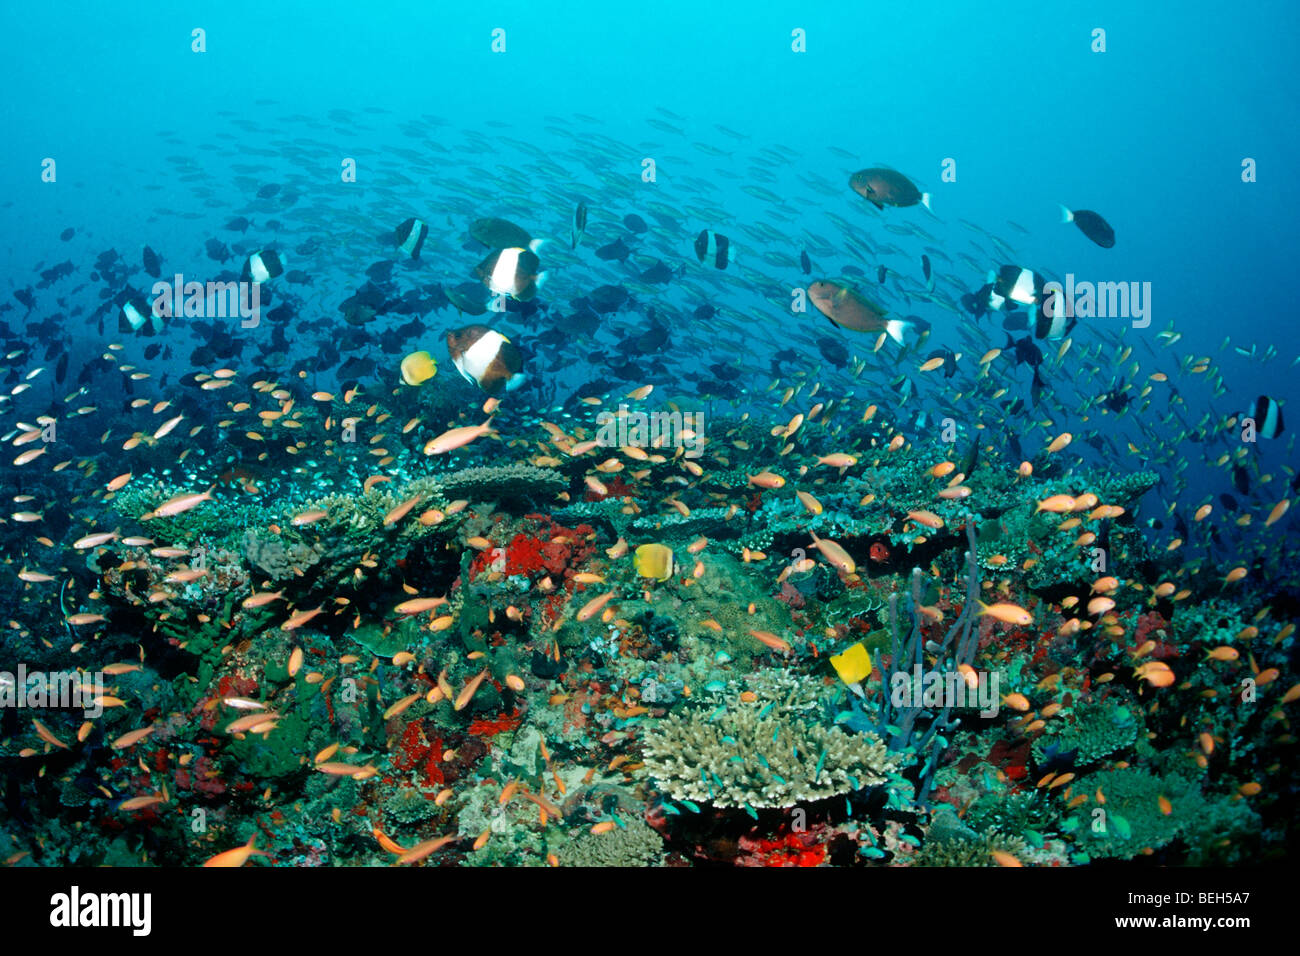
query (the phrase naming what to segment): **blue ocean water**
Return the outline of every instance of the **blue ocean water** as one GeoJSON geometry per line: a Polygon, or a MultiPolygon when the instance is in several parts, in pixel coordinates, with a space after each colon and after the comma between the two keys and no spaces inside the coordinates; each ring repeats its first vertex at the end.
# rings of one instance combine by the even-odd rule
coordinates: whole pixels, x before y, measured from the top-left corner
{"type": "MultiPolygon", "coordinates": [[[[1005,236],[1007,219],[1031,230],[1017,245],[1027,264],[1104,280],[1151,281],[1156,326],[1172,321],[1235,382],[1252,375],[1253,363],[1218,348],[1226,334],[1240,347],[1275,345],[1284,354],[1264,367],[1277,398],[1290,398],[1284,281],[1293,257],[1284,218],[1298,197],[1281,164],[1294,147],[1295,76],[1286,61],[1298,14],[1287,2],[1255,4],[1231,16],[1210,5],[1058,4],[1049,9],[1030,3],[897,5],[888,9],[827,2],[810,8],[668,2],[642,13],[569,3],[557,9],[505,2],[490,10],[388,3],[362,12],[351,7],[201,3],[183,12],[146,4],[115,8],[73,2],[11,23],[5,37],[5,148],[4,265],[14,281],[35,262],[61,254],[56,233],[68,224],[123,244],[143,221],[160,244],[178,224],[150,212],[189,200],[162,159],[177,152],[157,141],[167,131],[215,168],[234,161],[240,147],[295,132],[285,117],[378,106],[392,112],[355,138],[338,129],[324,140],[341,155],[360,142],[383,151],[383,125],[433,113],[455,128],[481,129],[493,119],[541,149],[556,146],[540,117],[581,113],[598,118],[607,136],[632,141],[658,105],[680,115],[687,140],[728,146],[713,124],[743,132],[749,145],[780,144],[813,158],[814,170],[836,180],[854,163],[822,152],[828,145],[906,171],[935,194],[935,209],[948,223],[962,218],[1005,236]],[[1113,251],[1100,250],[1057,228],[1057,203],[1103,211],[1121,238],[1113,251]],[[265,125],[262,133],[233,130],[217,113],[224,109],[265,125]],[[40,161],[50,155],[59,161],[59,185],[42,183],[40,161]],[[190,52],[190,30],[207,30],[207,53],[190,52]],[[1240,182],[1245,158],[1258,162],[1258,182],[1240,182]],[[806,30],[807,53],[791,52],[793,29],[806,30]],[[507,30],[506,53],[492,53],[492,30],[507,30]],[[956,182],[940,182],[941,162],[956,160],[956,182]],[[1094,29],[1106,30],[1106,52],[1092,52],[1094,29]],[[213,144],[222,128],[238,133],[234,140],[213,144]]],[[[738,185],[712,173],[713,157],[694,154],[688,173],[713,182],[729,213],[742,220],[760,208],[738,185]]],[[[799,192],[794,162],[777,189],[804,212],[810,229],[825,198],[799,192]]],[[[433,182],[410,189],[412,206],[437,193],[433,182]]],[[[688,194],[660,187],[656,196],[681,202],[688,194]]],[[[322,180],[337,158],[321,155],[322,180]]],[[[454,168],[456,157],[438,157],[441,169],[454,168]]]]}
{"type": "MultiPolygon", "coordinates": [[[[1117,479],[1149,466],[1161,481],[1133,508],[1157,550],[1177,541],[1215,588],[1236,565],[1253,569],[1258,602],[1278,597],[1275,634],[1294,608],[1294,515],[1264,523],[1274,505],[1295,498],[1296,341],[1291,294],[1300,188],[1287,165],[1299,147],[1300,78],[1293,64],[1300,8],[1285,0],[1230,10],[1206,3],[694,3],[671,0],[651,5],[348,3],[63,4],[10,15],[1,37],[0,304],[11,389],[4,413],[10,442],[46,413],[58,418],[85,486],[60,486],[57,449],[34,466],[3,463],[16,512],[58,513],[58,546],[92,531],[137,533],[115,517],[96,523],[104,481],[122,472],[196,492],[243,467],[293,510],[391,464],[392,485],[428,472],[418,448],[446,427],[480,422],[478,392],[457,395],[459,418],[423,421],[410,440],[389,433],[384,463],[320,457],[294,475],[298,452],[267,452],[236,434],[222,390],[200,394],[194,376],[228,366],[241,385],[271,376],[294,380],[298,405],[358,387],[400,423],[421,413],[396,376],[403,356],[426,348],[441,367],[433,386],[455,379],[444,331],[479,320],[503,328],[524,350],[527,385],[503,399],[503,451],[468,459],[476,466],[550,455],[539,421],[592,429],[595,414],[579,403],[598,394],[611,406],[640,385],[719,420],[749,412],[767,431],[816,401],[838,403],[841,421],[856,423],[869,403],[911,442],[941,448],[938,421],[954,420],[963,452],[978,432],[1008,472],[1023,459],[1062,482],[1043,446],[1068,431],[1078,469],[1117,479]],[[163,256],[162,278],[209,279],[272,247],[302,279],[268,281],[269,306],[291,306],[290,318],[247,330],[179,322],[148,342],[118,331],[121,298],[153,284],[140,265],[143,245],[163,256]],[[1138,283],[1149,290],[1149,326],[1124,317],[1084,319],[1064,337],[1003,330],[1004,312],[973,316],[966,302],[1004,264],[1082,281],[1138,283]],[[466,231],[480,217],[505,217],[541,239],[546,281],[533,304],[466,319],[443,293],[470,282],[487,249],[466,231]],[[928,324],[930,337],[915,351],[834,325],[812,307],[791,313],[790,297],[822,276],[853,286],[892,313],[928,324]],[[929,205],[874,209],[847,184],[864,167],[892,167],[929,195],[929,205]],[[187,417],[189,460],[122,446],[170,416],[131,410],[132,399],[175,403],[187,417]],[[385,260],[396,262],[373,322],[345,320],[341,306],[385,260]],[[1289,428],[1244,446],[1235,420],[1262,395],[1284,411],[1289,428]],[[579,332],[580,299],[603,285],[627,286],[632,300],[579,332]],[[431,234],[419,263],[401,261],[388,237],[409,216],[427,221],[431,234]],[[1060,217],[1060,204],[1102,214],[1117,238],[1104,249],[1060,217]],[[702,229],[727,235],[737,250],[727,270],[711,269],[693,249],[702,229]],[[125,341],[122,359],[149,376],[130,382],[99,358],[125,341]],[[571,249],[570,225],[580,200],[590,212],[586,236],[571,249]],[[626,262],[595,254],[620,238],[633,248],[626,262]],[[836,364],[818,342],[829,337],[853,357],[836,364]],[[638,336],[665,327],[668,345],[647,348],[638,336]],[[1129,405],[1107,416],[1100,400],[1122,392],[1129,405]],[[672,277],[659,283],[640,274],[661,261],[672,277]],[[794,384],[805,390],[789,408],[774,399],[794,384]],[[70,356],[66,381],[49,382],[62,354],[70,356]],[[66,261],[70,275],[44,281],[41,272],[66,261]],[[95,271],[107,249],[125,265],[95,271]],[[65,413],[95,405],[88,426],[65,413]],[[938,282],[930,289],[921,271],[924,252],[938,282]],[[1003,349],[981,376],[981,353],[1003,349]],[[946,365],[921,370],[942,349],[946,365]]],[[[50,589],[42,612],[23,595],[10,611],[24,627],[62,628],[73,608],[50,589]]],[[[22,567],[67,568],[42,556],[16,514],[5,532],[22,567]]],[[[799,453],[734,461],[736,469],[816,467],[799,453]]],[[[571,498],[608,497],[595,471],[566,475],[571,498]]],[[[1251,758],[1216,782],[1224,793],[1259,776],[1265,763],[1251,758]]],[[[208,854],[173,852],[164,862],[191,863],[247,839],[233,827],[208,854]]],[[[864,536],[851,549],[863,569],[887,542],[864,536]]],[[[311,592],[292,598],[300,612],[337,596],[311,592]]],[[[81,613],[99,612],[79,566],[81,613]]],[[[731,502],[758,508],[756,490],[740,486],[731,502]]],[[[654,505],[671,508],[676,485],[662,484],[654,505]]],[[[1277,666],[1294,657],[1293,638],[1282,635],[1277,666]]],[[[113,799],[149,790],[119,779],[113,799]]],[[[447,591],[456,575],[445,568],[428,577],[447,591]]],[[[1132,575],[1152,587],[1162,578],[1147,565],[1132,575]]],[[[834,431],[813,454],[843,450],[834,431]]],[[[260,590],[246,573],[227,593],[260,590]]],[[[689,507],[721,505],[718,489],[689,507]]],[[[673,569],[690,567],[681,539],[673,569]]],[[[462,659],[457,689],[475,676],[462,659]]],[[[1064,590],[1038,594],[1058,609],[1064,590]]],[[[1276,692],[1296,680],[1284,665],[1276,692]]]]}

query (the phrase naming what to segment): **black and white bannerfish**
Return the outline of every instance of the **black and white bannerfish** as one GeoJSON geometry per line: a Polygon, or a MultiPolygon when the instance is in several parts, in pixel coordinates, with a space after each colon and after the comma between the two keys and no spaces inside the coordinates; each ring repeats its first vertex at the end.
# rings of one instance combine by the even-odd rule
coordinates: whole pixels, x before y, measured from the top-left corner
{"type": "Polygon", "coordinates": [[[1064,308],[1058,309],[1054,307],[1054,296],[1049,295],[1038,307],[1034,327],[1034,334],[1038,339],[1057,340],[1064,338],[1076,324],[1076,319],[1067,316],[1064,308]]]}
{"type": "Polygon", "coordinates": [[[422,246],[428,234],[429,229],[427,224],[420,219],[412,217],[404,221],[396,228],[395,235],[397,249],[412,260],[418,260],[422,246]]]}
{"type": "Polygon", "coordinates": [[[242,274],[243,281],[251,281],[259,284],[264,283],[284,273],[284,266],[279,254],[271,250],[262,250],[251,254],[245,263],[242,274]]]}
{"type": "Polygon", "coordinates": [[[1014,307],[1006,304],[1009,302],[1024,306],[1030,306],[1040,302],[1045,283],[1041,276],[1028,269],[1012,265],[1004,265],[996,272],[990,270],[986,280],[991,286],[988,301],[990,309],[1001,310],[1014,307]]]}
{"type": "Polygon", "coordinates": [[[545,273],[540,272],[540,260],[532,249],[516,247],[497,250],[485,258],[476,268],[474,273],[495,295],[505,295],[520,301],[526,301],[532,299],[545,279],[545,273]]]}
{"type": "Polygon", "coordinates": [[[735,260],[733,247],[729,239],[711,230],[705,229],[700,232],[694,243],[694,250],[700,262],[707,265],[711,264],[718,269],[724,269],[735,260]]]}
{"type": "Polygon", "coordinates": [[[1260,395],[1255,401],[1253,405],[1244,415],[1254,419],[1256,432],[1259,436],[1270,439],[1275,438],[1284,431],[1285,427],[1281,408],[1277,401],[1265,395],[1260,395]]]}
{"type": "Polygon", "coordinates": [[[584,236],[588,218],[588,210],[585,202],[579,201],[575,210],[573,220],[571,232],[571,248],[576,249],[584,236]]]}
{"type": "Polygon", "coordinates": [[[446,341],[452,362],[462,376],[491,395],[502,390],[511,391],[523,384],[526,375],[522,372],[523,358],[520,350],[502,334],[484,325],[471,325],[446,332],[446,341]]]}
{"type": "Polygon", "coordinates": [[[1072,210],[1061,204],[1062,223],[1073,222],[1089,239],[1102,248],[1112,248],[1115,244],[1115,234],[1113,229],[1104,218],[1094,211],[1086,210],[1072,210]]]}
{"type": "Polygon", "coordinates": [[[123,334],[138,333],[148,336],[163,333],[164,324],[162,316],[156,313],[148,301],[142,295],[128,290],[121,304],[119,315],[119,329],[123,334]]]}

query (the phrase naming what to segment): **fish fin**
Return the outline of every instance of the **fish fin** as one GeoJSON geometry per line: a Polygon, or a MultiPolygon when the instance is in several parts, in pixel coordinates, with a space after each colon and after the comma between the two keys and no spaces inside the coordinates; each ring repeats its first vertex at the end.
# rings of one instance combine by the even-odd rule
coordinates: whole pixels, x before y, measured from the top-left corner
{"type": "Polygon", "coordinates": [[[1058,204],[1061,211],[1062,218],[1061,219],[1061,223],[1068,223],[1074,220],[1073,212],[1068,208],[1062,204],[1058,204]]]}
{"type": "Polygon", "coordinates": [[[931,210],[931,193],[922,193],[921,203],[927,210],[931,210]]]}
{"type": "Polygon", "coordinates": [[[541,251],[551,240],[543,238],[533,238],[528,244],[527,248],[535,254],[541,251]]]}
{"type": "Polygon", "coordinates": [[[891,319],[886,321],[886,326],[885,330],[890,337],[900,346],[906,346],[905,336],[906,332],[914,327],[914,323],[901,319],[891,319]]]}

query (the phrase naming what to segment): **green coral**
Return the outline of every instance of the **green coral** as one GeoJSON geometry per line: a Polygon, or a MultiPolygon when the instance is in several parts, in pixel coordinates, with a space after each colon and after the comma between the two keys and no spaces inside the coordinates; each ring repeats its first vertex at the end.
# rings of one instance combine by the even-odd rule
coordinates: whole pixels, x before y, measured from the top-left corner
{"type": "Polygon", "coordinates": [[[1100,702],[1080,705],[1075,712],[1073,721],[1063,718],[1049,722],[1045,732],[1034,741],[1033,748],[1035,759],[1040,763],[1045,762],[1047,747],[1055,745],[1059,753],[1076,750],[1075,763],[1085,765],[1134,746],[1143,727],[1141,713],[1135,708],[1113,698],[1100,702]]]}
{"type": "Polygon", "coordinates": [[[566,845],[557,855],[561,865],[580,867],[641,867],[662,865],[664,854],[663,840],[657,832],[642,820],[636,819],[603,833],[585,833],[566,845]]]}
{"type": "Polygon", "coordinates": [[[1105,804],[1090,802],[1077,810],[1066,822],[1062,829],[1074,833],[1075,843],[1092,857],[1131,858],[1147,848],[1160,848],[1182,834],[1187,827],[1194,826],[1204,809],[1205,799],[1195,784],[1173,773],[1162,778],[1141,769],[1130,767],[1090,775],[1080,780],[1078,792],[1091,794],[1100,789],[1105,798],[1105,804]],[[1160,802],[1162,796],[1170,802],[1170,813],[1163,812],[1160,802]]]}
{"type": "Polygon", "coordinates": [[[648,725],[643,754],[648,772],[671,799],[706,802],[718,807],[786,807],[841,794],[883,783],[895,766],[880,738],[868,733],[854,735],[807,720],[798,711],[760,700],[747,703],[733,698],[713,711],[701,709],[667,716],[648,725]]]}
{"type": "Polygon", "coordinates": [[[911,866],[930,867],[990,867],[998,865],[992,854],[996,852],[1007,853],[1024,863],[1029,853],[1029,847],[1022,838],[991,831],[976,833],[972,831],[946,833],[937,838],[932,830],[930,838],[911,859],[911,866]]]}
{"type": "Polygon", "coordinates": [[[394,794],[385,802],[385,809],[388,816],[402,826],[414,826],[438,816],[441,810],[433,801],[418,791],[410,789],[403,789],[394,794]]]}
{"type": "Polygon", "coordinates": [[[990,792],[980,797],[966,812],[966,822],[976,831],[993,831],[1019,834],[1030,830],[1042,833],[1055,831],[1059,827],[1061,818],[1059,802],[1052,799],[1041,790],[1010,792],[990,792]]]}
{"type": "Polygon", "coordinates": [[[463,498],[472,501],[523,502],[547,504],[568,487],[569,481],[564,475],[552,469],[523,464],[511,464],[502,466],[485,466],[466,468],[439,476],[442,491],[449,500],[463,498]]]}

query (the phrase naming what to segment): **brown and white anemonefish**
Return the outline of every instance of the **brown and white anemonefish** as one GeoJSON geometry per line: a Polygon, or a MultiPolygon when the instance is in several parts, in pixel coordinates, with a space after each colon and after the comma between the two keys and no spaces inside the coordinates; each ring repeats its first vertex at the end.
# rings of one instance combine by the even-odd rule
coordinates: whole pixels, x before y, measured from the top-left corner
{"type": "Polygon", "coordinates": [[[446,336],[447,346],[453,363],[462,376],[490,394],[495,394],[503,389],[509,391],[518,387],[526,379],[522,369],[523,359],[519,349],[502,334],[483,325],[476,324],[449,331],[446,336]]]}

